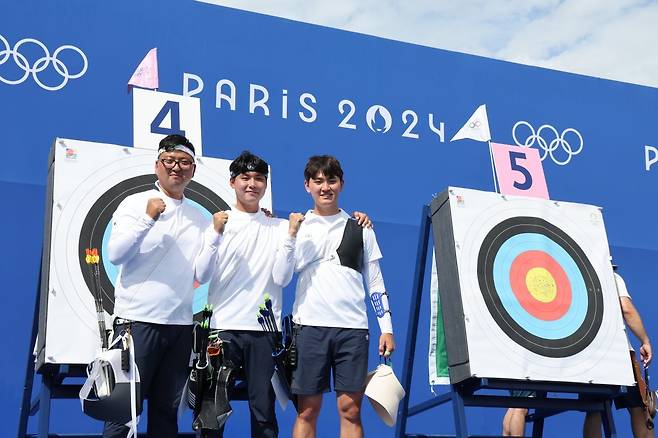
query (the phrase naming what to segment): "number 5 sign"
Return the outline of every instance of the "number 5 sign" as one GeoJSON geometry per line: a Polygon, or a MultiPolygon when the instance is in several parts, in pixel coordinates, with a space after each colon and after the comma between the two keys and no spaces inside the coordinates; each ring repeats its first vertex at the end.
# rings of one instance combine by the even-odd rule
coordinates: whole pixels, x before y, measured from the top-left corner
{"type": "Polygon", "coordinates": [[[549,199],[548,191],[544,173],[538,150],[533,148],[491,143],[492,152],[501,194],[528,196],[549,199]]]}
{"type": "Polygon", "coordinates": [[[200,102],[198,98],[134,88],[133,93],[133,146],[148,149],[157,149],[159,141],[166,136],[172,134],[178,134],[187,137],[194,146],[196,155],[202,155],[201,131],[200,102]]]}

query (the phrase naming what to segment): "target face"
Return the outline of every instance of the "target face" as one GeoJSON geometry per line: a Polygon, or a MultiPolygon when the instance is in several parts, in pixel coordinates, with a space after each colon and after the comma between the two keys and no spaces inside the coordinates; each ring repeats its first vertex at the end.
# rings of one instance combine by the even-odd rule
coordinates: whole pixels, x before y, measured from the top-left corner
{"type": "MultiPolygon", "coordinates": [[[[147,174],[133,177],[122,181],[103,193],[88,211],[81,228],[78,248],[80,266],[84,280],[90,292],[94,289],[93,278],[84,257],[85,248],[101,248],[101,259],[105,261],[105,248],[110,231],[112,215],[118,206],[127,196],[152,189],[157,178],[154,174],[147,174]]],[[[227,203],[211,190],[195,181],[191,181],[185,191],[186,198],[193,201],[209,215],[221,210],[229,210],[230,208],[227,203]]],[[[103,308],[109,314],[113,314],[114,302],[114,281],[117,269],[103,262],[100,266],[100,280],[103,308]],[[109,276],[108,271],[113,272],[109,276]]]]}
{"type": "Polygon", "coordinates": [[[437,253],[442,255],[436,259],[441,300],[450,304],[451,311],[442,315],[451,374],[451,382],[455,383],[473,376],[510,379],[624,385],[634,383],[628,359],[628,346],[612,271],[607,239],[601,210],[595,206],[505,195],[458,188],[449,188],[447,202],[440,204],[432,219],[437,253]]]}
{"type": "Polygon", "coordinates": [[[482,243],[478,257],[478,280],[483,298],[492,317],[503,331],[512,339],[529,350],[546,357],[569,357],[585,349],[597,335],[603,318],[603,300],[600,282],[594,269],[581,248],[564,231],[543,219],[535,217],[515,217],[503,221],[491,230],[482,243]]]}

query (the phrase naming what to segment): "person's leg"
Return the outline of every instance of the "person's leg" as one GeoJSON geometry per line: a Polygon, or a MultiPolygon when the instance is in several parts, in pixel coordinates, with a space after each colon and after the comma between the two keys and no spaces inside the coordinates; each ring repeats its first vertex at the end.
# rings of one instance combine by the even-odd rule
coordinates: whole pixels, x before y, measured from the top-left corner
{"type": "MultiPolygon", "coordinates": [[[[148,323],[135,322],[131,324],[131,332],[135,349],[135,360],[139,374],[140,380],[140,405],[148,397],[154,377],[157,371],[157,367],[159,360],[159,350],[158,346],[159,340],[159,335],[152,325],[148,323]]],[[[130,429],[123,424],[111,422],[105,422],[103,432],[103,438],[123,438],[127,436],[130,429]]],[[[115,327],[115,339],[121,335],[123,331],[127,326],[124,324],[120,324],[115,327]]]]}
{"type": "Polygon", "coordinates": [[[245,332],[239,336],[243,342],[244,356],[244,365],[251,418],[251,437],[256,438],[273,438],[278,436],[278,426],[275,411],[275,394],[271,382],[274,371],[274,364],[272,356],[272,345],[267,334],[260,332],[245,332]]]}
{"type": "Polygon", "coordinates": [[[523,437],[525,434],[525,418],[527,413],[527,409],[523,408],[509,408],[505,415],[503,422],[503,436],[519,437],[523,437]]]}
{"type": "Polygon", "coordinates": [[[602,438],[601,426],[602,424],[601,413],[597,411],[598,412],[587,412],[585,418],[583,426],[583,438],[602,438]]]}
{"type": "Polygon", "coordinates": [[[316,436],[317,421],[322,404],[323,394],[318,394],[314,395],[298,395],[298,411],[292,434],[293,438],[315,438],[316,436]]]}
{"type": "Polygon", "coordinates": [[[293,438],[308,438],[315,437],[317,421],[322,403],[323,393],[330,389],[330,384],[332,329],[325,327],[302,326],[296,330],[296,342],[298,355],[297,360],[297,365],[292,374],[291,391],[298,396],[297,416],[293,430],[293,438]]]}
{"type": "Polygon", "coordinates": [[[630,416],[632,430],[635,438],[651,438],[655,437],[655,429],[649,430],[646,425],[646,418],[642,407],[630,407],[628,408],[630,416]]]}
{"type": "Polygon", "coordinates": [[[176,438],[178,434],[177,414],[184,386],[189,373],[189,362],[192,345],[192,326],[171,326],[161,325],[157,327],[161,332],[160,348],[162,352],[158,368],[151,387],[148,406],[148,437],[157,438],[176,438]]]}
{"type": "Polygon", "coordinates": [[[340,436],[344,438],[353,437],[363,437],[363,429],[361,419],[361,404],[363,396],[363,386],[367,374],[368,358],[368,347],[369,337],[367,329],[335,329],[336,331],[333,353],[334,386],[337,393],[337,406],[340,419],[341,431],[340,436]]]}
{"type": "Polygon", "coordinates": [[[364,435],[361,419],[361,405],[363,397],[363,393],[357,392],[353,393],[339,392],[337,394],[337,407],[340,420],[340,438],[362,438],[364,435]]]}
{"type": "Polygon", "coordinates": [[[504,416],[503,421],[502,435],[505,436],[510,436],[510,424],[512,413],[512,408],[508,408],[504,416]]]}

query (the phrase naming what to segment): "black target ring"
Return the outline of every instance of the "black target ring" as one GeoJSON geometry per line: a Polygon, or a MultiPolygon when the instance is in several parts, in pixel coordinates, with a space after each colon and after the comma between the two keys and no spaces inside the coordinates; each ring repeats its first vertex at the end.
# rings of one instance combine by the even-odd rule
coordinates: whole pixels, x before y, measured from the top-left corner
{"type": "MultiPolygon", "coordinates": [[[[157,178],[154,174],[147,174],[133,177],[120,182],[102,194],[89,210],[84,220],[81,228],[78,249],[80,267],[82,275],[90,293],[93,289],[93,279],[85,260],[85,248],[97,248],[101,250],[105,231],[111,220],[113,214],[118,206],[127,196],[152,189],[157,178]]],[[[230,210],[228,204],[214,192],[196,181],[191,181],[185,189],[185,196],[199,204],[209,212],[214,213],[220,210],[230,210]]],[[[101,253],[100,274],[101,291],[104,310],[112,315],[114,307],[114,287],[103,265],[101,253]]]]}
{"type": "Polygon", "coordinates": [[[601,285],[597,275],[587,256],[577,243],[561,229],[543,219],[535,217],[515,217],[503,221],[497,225],[488,233],[483,241],[478,254],[477,273],[480,290],[489,312],[497,324],[509,338],[526,349],[543,356],[555,358],[569,357],[582,351],[594,340],[602,324],[604,307],[601,285]],[[556,339],[550,339],[538,336],[525,329],[506,309],[501,301],[501,291],[497,290],[494,280],[494,263],[502,245],[513,237],[525,233],[531,233],[544,236],[560,246],[574,262],[585,284],[586,297],[580,297],[586,300],[586,312],[582,322],[570,335],[556,339]]]}

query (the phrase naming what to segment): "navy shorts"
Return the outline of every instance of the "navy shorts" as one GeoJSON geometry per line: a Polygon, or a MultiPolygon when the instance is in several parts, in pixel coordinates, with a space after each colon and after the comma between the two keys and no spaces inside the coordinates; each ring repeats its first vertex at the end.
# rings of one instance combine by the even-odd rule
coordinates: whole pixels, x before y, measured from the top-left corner
{"type": "Polygon", "coordinates": [[[314,395],[330,391],[330,375],[333,374],[334,390],[338,392],[349,392],[354,393],[363,392],[363,387],[367,373],[369,335],[367,329],[336,328],[332,327],[298,326],[296,334],[296,342],[298,354],[297,365],[292,375],[291,389],[294,394],[301,395],[314,395]]]}

